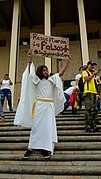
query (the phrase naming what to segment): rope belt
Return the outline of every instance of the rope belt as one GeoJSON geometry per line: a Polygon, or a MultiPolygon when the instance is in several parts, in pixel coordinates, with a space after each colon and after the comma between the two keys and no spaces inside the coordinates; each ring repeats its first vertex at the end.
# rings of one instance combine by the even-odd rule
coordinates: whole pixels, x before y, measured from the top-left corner
{"type": "Polygon", "coordinates": [[[50,99],[46,99],[38,98],[34,103],[32,107],[32,119],[34,116],[35,106],[37,101],[44,102],[54,102],[54,100],[50,99]]]}

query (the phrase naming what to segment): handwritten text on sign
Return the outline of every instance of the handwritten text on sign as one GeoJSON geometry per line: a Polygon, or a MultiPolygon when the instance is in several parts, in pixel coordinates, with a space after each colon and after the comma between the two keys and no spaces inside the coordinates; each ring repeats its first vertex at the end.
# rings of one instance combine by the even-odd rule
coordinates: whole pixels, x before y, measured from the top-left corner
{"type": "Polygon", "coordinates": [[[34,33],[30,33],[30,48],[33,49],[33,55],[41,56],[45,57],[54,58],[59,58],[64,59],[68,57],[69,53],[69,39],[60,37],[48,36],[40,34],[34,33]]]}

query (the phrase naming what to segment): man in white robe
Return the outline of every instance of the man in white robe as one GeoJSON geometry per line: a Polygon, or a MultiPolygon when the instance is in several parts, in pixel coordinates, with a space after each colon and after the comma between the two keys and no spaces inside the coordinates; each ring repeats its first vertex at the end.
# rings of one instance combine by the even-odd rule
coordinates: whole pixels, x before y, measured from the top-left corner
{"type": "Polygon", "coordinates": [[[35,72],[35,68],[32,62],[32,52],[30,49],[28,53],[29,63],[23,75],[22,82],[21,96],[19,104],[16,113],[14,123],[16,125],[27,126],[31,126],[32,128],[30,134],[30,136],[28,148],[27,152],[24,154],[23,158],[27,159],[33,152],[33,149],[40,149],[44,158],[49,158],[53,152],[54,148],[54,144],[57,143],[57,133],[55,115],[59,114],[62,110],[63,110],[64,106],[65,99],[62,87],[62,82],[60,76],[62,76],[71,60],[70,56],[66,61],[66,63],[63,67],[60,72],[50,77],[49,78],[47,66],[43,65],[39,66],[36,73],[35,72]],[[40,68],[41,70],[41,77],[40,74],[40,68]]]}

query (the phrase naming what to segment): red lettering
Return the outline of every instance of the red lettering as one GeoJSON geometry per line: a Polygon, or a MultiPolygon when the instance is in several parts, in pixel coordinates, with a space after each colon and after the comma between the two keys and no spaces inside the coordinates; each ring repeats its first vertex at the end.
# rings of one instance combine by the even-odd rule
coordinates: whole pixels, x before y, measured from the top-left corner
{"type": "Polygon", "coordinates": [[[59,46],[55,49],[58,51],[60,51],[60,47],[59,46]]]}
{"type": "Polygon", "coordinates": [[[66,52],[70,49],[69,48],[68,49],[66,44],[65,46],[62,50],[63,52],[63,49],[65,53],[66,52]]]}
{"type": "Polygon", "coordinates": [[[41,43],[41,49],[42,51],[45,45],[46,47],[47,42],[43,41],[41,43]]]}
{"type": "Polygon", "coordinates": [[[50,46],[48,44],[46,47],[47,50],[50,50],[50,46]]]}
{"type": "Polygon", "coordinates": [[[51,43],[51,50],[56,50],[56,45],[54,45],[54,48],[51,43]]]}

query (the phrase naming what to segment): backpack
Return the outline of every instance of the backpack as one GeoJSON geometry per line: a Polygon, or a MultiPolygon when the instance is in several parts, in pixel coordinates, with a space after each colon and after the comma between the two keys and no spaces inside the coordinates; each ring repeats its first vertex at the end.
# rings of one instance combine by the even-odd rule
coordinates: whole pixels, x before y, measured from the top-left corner
{"type": "Polygon", "coordinates": [[[84,91],[84,83],[86,82],[83,82],[82,75],[79,80],[78,85],[80,92],[83,93],[84,91]]]}
{"type": "MultiPolygon", "coordinates": [[[[82,75],[79,80],[78,85],[80,91],[83,95],[84,90],[84,88],[85,80],[83,83],[82,75]]],[[[85,71],[89,74],[87,75],[90,76],[89,72],[87,71],[85,71]]],[[[88,84],[87,85],[88,87],[88,84]]]]}

